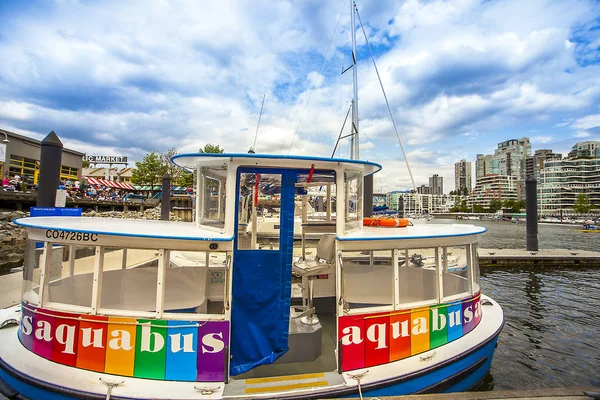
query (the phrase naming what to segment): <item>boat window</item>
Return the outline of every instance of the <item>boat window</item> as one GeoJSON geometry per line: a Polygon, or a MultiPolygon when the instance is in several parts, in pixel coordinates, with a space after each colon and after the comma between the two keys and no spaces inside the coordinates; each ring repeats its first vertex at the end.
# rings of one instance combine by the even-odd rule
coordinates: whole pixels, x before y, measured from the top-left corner
{"type": "Polygon", "coordinates": [[[346,251],[342,252],[342,277],[344,308],[351,310],[369,308],[393,309],[394,299],[394,285],[393,254],[392,250],[384,250],[380,251],[346,251]]]}
{"type": "Polygon", "coordinates": [[[470,247],[466,246],[447,247],[442,248],[443,282],[443,299],[446,301],[459,298],[469,294],[469,262],[468,251],[470,251],[470,247]]]}
{"type": "Polygon", "coordinates": [[[87,308],[91,307],[94,265],[95,246],[60,245],[48,243],[46,246],[52,248],[50,256],[45,258],[50,260],[49,264],[45,269],[46,279],[47,285],[45,289],[46,293],[44,303],[56,303],[87,308]]]}
{"type": "Polygon", "coordinates": [[[362,200],[363,193],[362,189],[363,181],[362,173],[360,171],[350,170],[346,170],[344,174],[345,212],[345,230],[346,232],[358,229],[362,226],[362,219],[363,207],[362,200]]]}
{"type": "Polygon", "coordinates": [[[437,302],[437,283],[436,256],[439,257],[439,251],[435,248],[416,248],[418,249],[399,250],[398,273],[399,292],[398,305],[400,309],[404,309],[416,306],[424,305],[437,302]]]}
{"type": "Polygon", "coordinates": [[[199,204],[200,208],[199,217],[199,224],[209,228],[218,229],[223,229],[225,225],[225,208],[226,194],[225,190],[226,186],[227,167],[220,165],[213,167],[202,167],[200,170],[200,183],[201,187],[199,191],[199,204]]]}
{"type": "Polygon", "coordinates": [[[43,248],[36,249],[36,242],[30,239],[27,239],[25,245],[23,272],[22,294],[22,298],[24,302],[29,304],[38,305],[39,301],[39,292],[40,274],[39,261],[43,248]]]}
{"type": "Polygon", "coordinates": [[[188,251],[175,251],[171,250],[169,256],[169,264],[165,272],[165,288],[163,304],[164,315],[170,318],[181,317],[190,314],[224,314],[226,282],[227,277],[226,270],[228,260],[226,252],[220,251],[210,252],[188,251]]]}
{"type": "Polygon", "coordinates": [[[101,313],[109,313],[113,310],[121,311],[156,312],[157,285],[159,254],[159,249],[138,249],[110,247],[101,248],[99,257],[103,259],[102,266],[101,295],[98,306],[101,313]]]}
{"type": "Polygon", "coordinates": [[[472,263],[474,280],[473,285],[473,292],[476,293],[480,291],[480,271],[478,259],[477,244],[473,244],[472,247],[472,258],[473,262],[472,263]]]}
{"type": "Polygon", "coordinates": [[[238,250],[278,250],[280,245],[281,182],[282,174],[241,173],[239,177],[238,233],[237,246],[238,250]]]}
{"type": "Polygon", "coordinates": [[[297,190],[295,215],[303,217],[302,223],[333,221],[335,218],[336,196],[335,171],[320,171],[318,170],[313,173],[309,183],[310,173],[302,173],[298,175],[296,186],[297,190]],[[301,211],[306,209],[305,214],[301,211]]]}

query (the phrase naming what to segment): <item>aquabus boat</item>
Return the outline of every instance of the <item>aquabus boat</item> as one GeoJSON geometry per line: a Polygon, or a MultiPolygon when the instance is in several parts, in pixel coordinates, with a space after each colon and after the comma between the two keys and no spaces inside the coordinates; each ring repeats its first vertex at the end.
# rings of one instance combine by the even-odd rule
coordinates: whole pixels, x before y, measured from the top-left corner
{"type": "Polygon", "coordinates": [[[4,322],[18,319],[18,325],[6,324],[0,331],[0,375],[4,392],[11,390],[31,399],[147,399],[328,398],[461,391],[476,387],[488,373],[503,321],[502,308],[481,292],[476,240],[486,229],[470,225],[422,225],[398,227],[363,227],[363,178],[380,170],[380,165],[365,161],[311,157],[241,154],[188,154],[174,157],[175,164],[198,171],[195,223],[76,217],[32,217],[16,221],[28,230],[21,305],[3,311],[4,322]],[[315,183],[331,189],[326,220],[301,224],[303,232],[320,233],[319,241],[294,241],[294,207],[315,183]],[[279,236],[260,241],[245,229],[261,209],[265,192],[280,210],[279,236]],[[415,259],[429,259],[427,268],[415,259]]]}

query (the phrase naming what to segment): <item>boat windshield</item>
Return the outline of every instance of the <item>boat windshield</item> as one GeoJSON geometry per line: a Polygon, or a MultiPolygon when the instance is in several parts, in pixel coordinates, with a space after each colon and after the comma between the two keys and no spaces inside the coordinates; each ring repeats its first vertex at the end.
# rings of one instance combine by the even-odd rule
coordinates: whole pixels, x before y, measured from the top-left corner
{"type": "Polygon", "coordinates": [[[362,226],[363,214],[363,206],[362,189],[363,179],[362,172],[357,170],[345,170],[344,175],[345,203],[345,232],[353,231],[358,229],[362,226]]]}
{"type": "Polygon", "coordinates": [[[227,166],[221,164],[217,166],[207,166],[200,168],[200,173],[198,185],[199,186],[198,207],[198,224],[210,229],[217,229],[222,230],[225,226],[225,212],[226,190],[227,166]]]}

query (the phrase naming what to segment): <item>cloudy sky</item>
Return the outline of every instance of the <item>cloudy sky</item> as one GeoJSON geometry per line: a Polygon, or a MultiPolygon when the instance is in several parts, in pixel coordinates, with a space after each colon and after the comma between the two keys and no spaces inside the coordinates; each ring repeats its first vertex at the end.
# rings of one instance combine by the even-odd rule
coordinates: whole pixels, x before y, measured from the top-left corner
{"type": "MultiPolygon", "coordinates": [[[[266,100],[256,143],[256,152],[330,156],[352,97],[352,73],[339,74],[351,65],[350,40],[350,7],[348,0],[276,1],[267,0],[173,1],[33,1],[1,0],[0,5],[0,128],[39,138],[54,129],[66,146],[89,154],[124,155],[139,161],[146,153],[175,147],[179,152],[195,152],[207,143],[218,144],[228,152],[246,152],[253,145],[263,96],[266,100]]],[[[357,0],[357,5],[418,186],[434,173],[442,174],[446,193],[454,189],[453,163],[463,158],[473,161],[477,153],[491,154],[499,141],[526,136],[531,139],[533,149],[549,148],[565,154],[577,141],[600,140],[600,2],[589,0],[505,0],[405,1],[391,0],[357,0]]],[[[357,28],[361,158],[381,163],[385,169],[376,175],[375,190],[406,189],[411,184],[361,29],[357,28]]],[[[344,139],[335,156],[349,157],[349,143],[344,139]]]]}

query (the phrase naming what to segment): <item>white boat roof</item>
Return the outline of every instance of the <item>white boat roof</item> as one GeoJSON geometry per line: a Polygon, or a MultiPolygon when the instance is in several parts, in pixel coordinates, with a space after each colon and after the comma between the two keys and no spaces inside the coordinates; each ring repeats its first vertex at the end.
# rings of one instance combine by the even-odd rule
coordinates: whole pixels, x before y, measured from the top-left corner
{"type": "Polygon", "coordinates": [[[160,239],[211,241],[233,241],[233,236],[195,226],[192,222],[185,222],[154,220],[123,219],[88,217],[28,217],[13,221],[18,225],[25,227],[50,230],[58,230],[68,232],[79,232],[93,234],[160,239]]]}
{"type": "Polygon", "coordinates": [[[373,162],[368,161],[310,156],[286,155],[264,154],[236,153],[190,153],[186,154],[179,154],[170,159],[177,165],[184,168],[195,169],[199,166],[208,165],[213,165],[221,160],[224,164],[234,160],[247,160],[250,165],[257,165],[260,167],[269,167],[273,161],[286,161],[290,167],[305,168],[309,169],[314,164],[317,169],[327,168],[329,164],[341,164],[354,167],[361,166],[365,176],[373,174],[382,169],[381,165],[373,162]]]}
{"type": "Polygon", "coordinates": [[[486,227],[464,224],[424,224],[420,225],[410,226],[401,228],[385,227],[372,227],[366,226],[361,230],[353,232],[343,236],[338,236],[337,239],[341,241],[389,240],[420,239],[425,239],[446,238],[481,234],[487,231],[486,227]]]}

